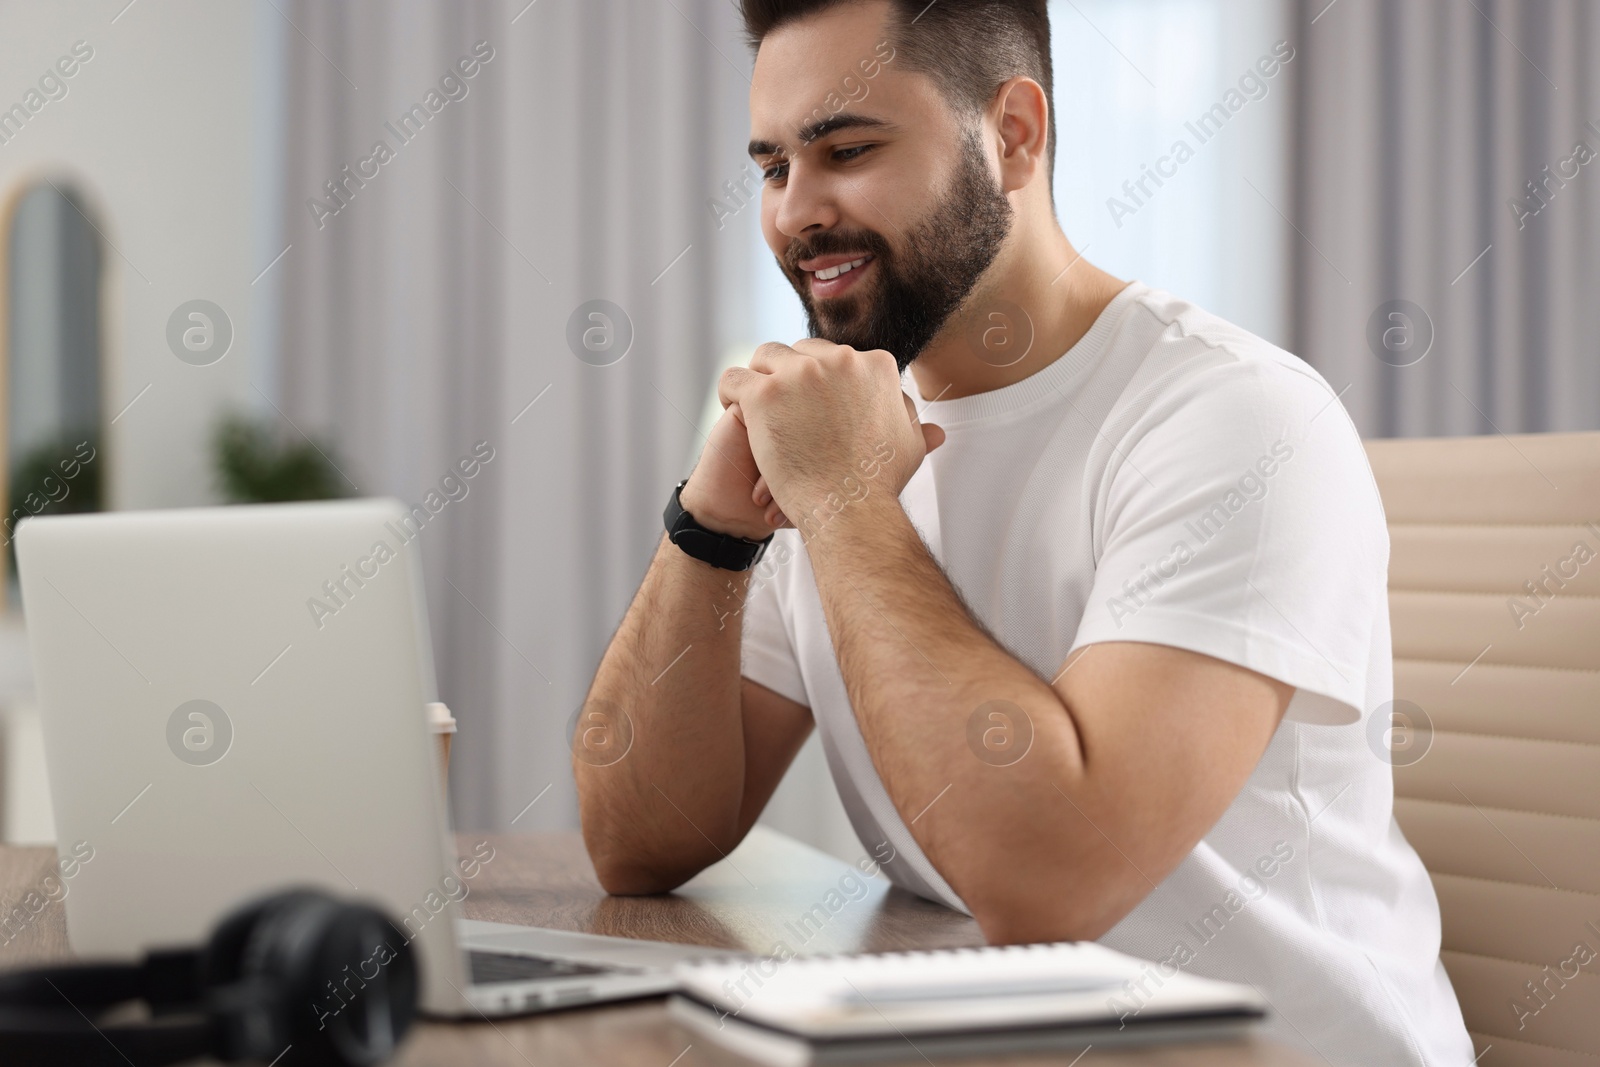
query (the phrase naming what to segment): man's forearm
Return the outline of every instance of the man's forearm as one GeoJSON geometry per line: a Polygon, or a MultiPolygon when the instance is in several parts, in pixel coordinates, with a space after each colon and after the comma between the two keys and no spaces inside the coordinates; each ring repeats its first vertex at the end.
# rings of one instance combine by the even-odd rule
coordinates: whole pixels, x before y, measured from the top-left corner
{"type": "Polygon", "coordinates": [[[648,573],[604,655],[571,739],[585,841],[603,884],[612,892],[653,892],[672,887],[730,849],[737,835],[743,787],[744,745],[741,723],[740,624],[749,573],[721,570],[692,559],[663,537],[648,573]]]}
{"type": "Polygon", "coordinates": [[[896,499],[929,453],[947,442],[944,428],[922,424],[896,355],[809,338],[790,346],[770,343],[757,347],[748,368],[730,367],[719,380],[719,398],[748,431],[749,453],[783,515],[802,519],[836,496],[835,486],[875,440],[890,444],[885,467],[892,490],[833,510],[826,529],[805,539],[846,694],[880,780],[923,852],[968,906],[991,941],[1094,939],[1116,924],[1186,859],[1240,793],[1286,712],[1295,688],[1274,677],[1196,650],[1159,641],[1105,640],[1065,665],[1049,683],[1002,647],[969,613],[896,499]]]}
{"type": "MultiPolygon", "coordinates": [[[[1072,801],[1083,781],[1084,759],[1072,717],[1052,687],[999,645],[972,617],[895,499],[882,497],[853,510],[808,549],[845,685],[864,739],[887,790],[924,852],[972,909],[991,938],[1010,939],[1019,928],[1009,918],[1029,908],[1020,896],[1032,878],[1083,849],[1082,860],[1099,851],[1104,842],[1087,840],[1093,829],[1072,818],[1072,801]],[[1007,727],[1031,732],[1027,757],[1009,765],[983,756],[982,731],[1007,727]],[[1041,839],[1041,827],[1055,827],[1048,842],[1041,839]],[[1060,818],[1041,818],[1039,813],[1059,810],[1060,818]]],[[[1080,936],[1095,917],[1063,911],[1049,918],[1061,936],[1080,936]]]]}

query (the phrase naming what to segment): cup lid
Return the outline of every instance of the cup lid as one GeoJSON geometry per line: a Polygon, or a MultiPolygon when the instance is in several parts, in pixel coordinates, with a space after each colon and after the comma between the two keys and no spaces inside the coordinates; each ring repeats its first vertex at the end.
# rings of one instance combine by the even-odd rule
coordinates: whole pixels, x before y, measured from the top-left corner
{"type": "Polygon", "coordinates": [[[437,702],[430,702],[425,705],[429,725],[435,733],[456,733],[456,721],[445,703],[437,702]]]}

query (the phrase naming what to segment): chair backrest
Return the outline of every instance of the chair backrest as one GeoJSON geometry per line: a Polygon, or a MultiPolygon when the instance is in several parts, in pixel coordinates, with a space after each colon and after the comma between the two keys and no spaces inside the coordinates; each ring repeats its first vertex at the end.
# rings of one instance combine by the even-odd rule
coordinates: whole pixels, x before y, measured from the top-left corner
{"type": "Polygon", "coordinates": [[[1392,546],[1389,580],[1396,686],[1392,746],[1398,823],[1432,874],[1442,911],[1443,957],[1467,1022],[1485,1067],[1600,1065],[1600,433],[1370,441],[1367,448],[1387,514],[1392,546]]]}

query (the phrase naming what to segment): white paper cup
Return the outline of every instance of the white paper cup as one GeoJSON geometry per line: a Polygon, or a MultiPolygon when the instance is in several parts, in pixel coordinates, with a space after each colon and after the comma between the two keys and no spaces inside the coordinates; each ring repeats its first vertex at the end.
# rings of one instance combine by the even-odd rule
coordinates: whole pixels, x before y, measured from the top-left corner
{"type": "Polygon", "coordinates": [[[437,739],[439,750],[441,787],[447,787],[448,772],[450,751],[453,737],[457,730],[457,722],[446,705],[439,702],[431,702],[425,706],[429,730],[437,739]]]}

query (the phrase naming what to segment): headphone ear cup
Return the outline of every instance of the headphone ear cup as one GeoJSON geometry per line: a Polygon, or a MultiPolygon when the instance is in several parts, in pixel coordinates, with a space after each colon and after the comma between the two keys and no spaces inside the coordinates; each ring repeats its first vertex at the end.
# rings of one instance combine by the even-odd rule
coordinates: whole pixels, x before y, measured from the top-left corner
{"type": "Polygon", "coordinates": [[[226,915],[214,929],[201,962],[202,980],[207,987],[214,987],[237,980],[243,972],[244,958],[254,933],[268,913],[282,908],[285,904],[308,898],[332,899],[315,889],[295,889],[259,898],[240,906],[226,915]]]}
{"type": "Polygon", "coordinates": [[[415,962],[408,943],[382,913],[366,905],[345,903],[319,890],[299,888],[242,907],[217,927],[202,967],[229,1057],[273,1060],[291,1045],[294,1049],[284,1064],[366,1065],[380,1062],[391,1055],[415,1015],[416,984],[415,962]]]}
{"type": "MultiPolygon", "coordinates": [[[[216,928],[201,961],[202,995],[218,1036],[218,1055],[225,1060],[258,1059],[270,1062],[292,1044],[292,988],[295,983],[283,971],[293,964],[292,949],[320,932],[310,928],[317,919],[333,916],[339,906],[329,895],[314,889],[293,889],[252,901],[231,912],[216,928]]],[[[320,1062],[296,1056],[295,1062],[320,1062]]]]}
{"type": "Polygon", "coordinates": [[[363,1067],[390,1059],[415,1017],[418,981],[414,953],[407,939],[382,912],[361,903],[338,904],[339,911],[318,948],[312,979],[301,1000],[296,1000],[290,1017],[297,1041],[311,1047],[325,1047],[335,1055],[328,1062],[363,1067]]]}

